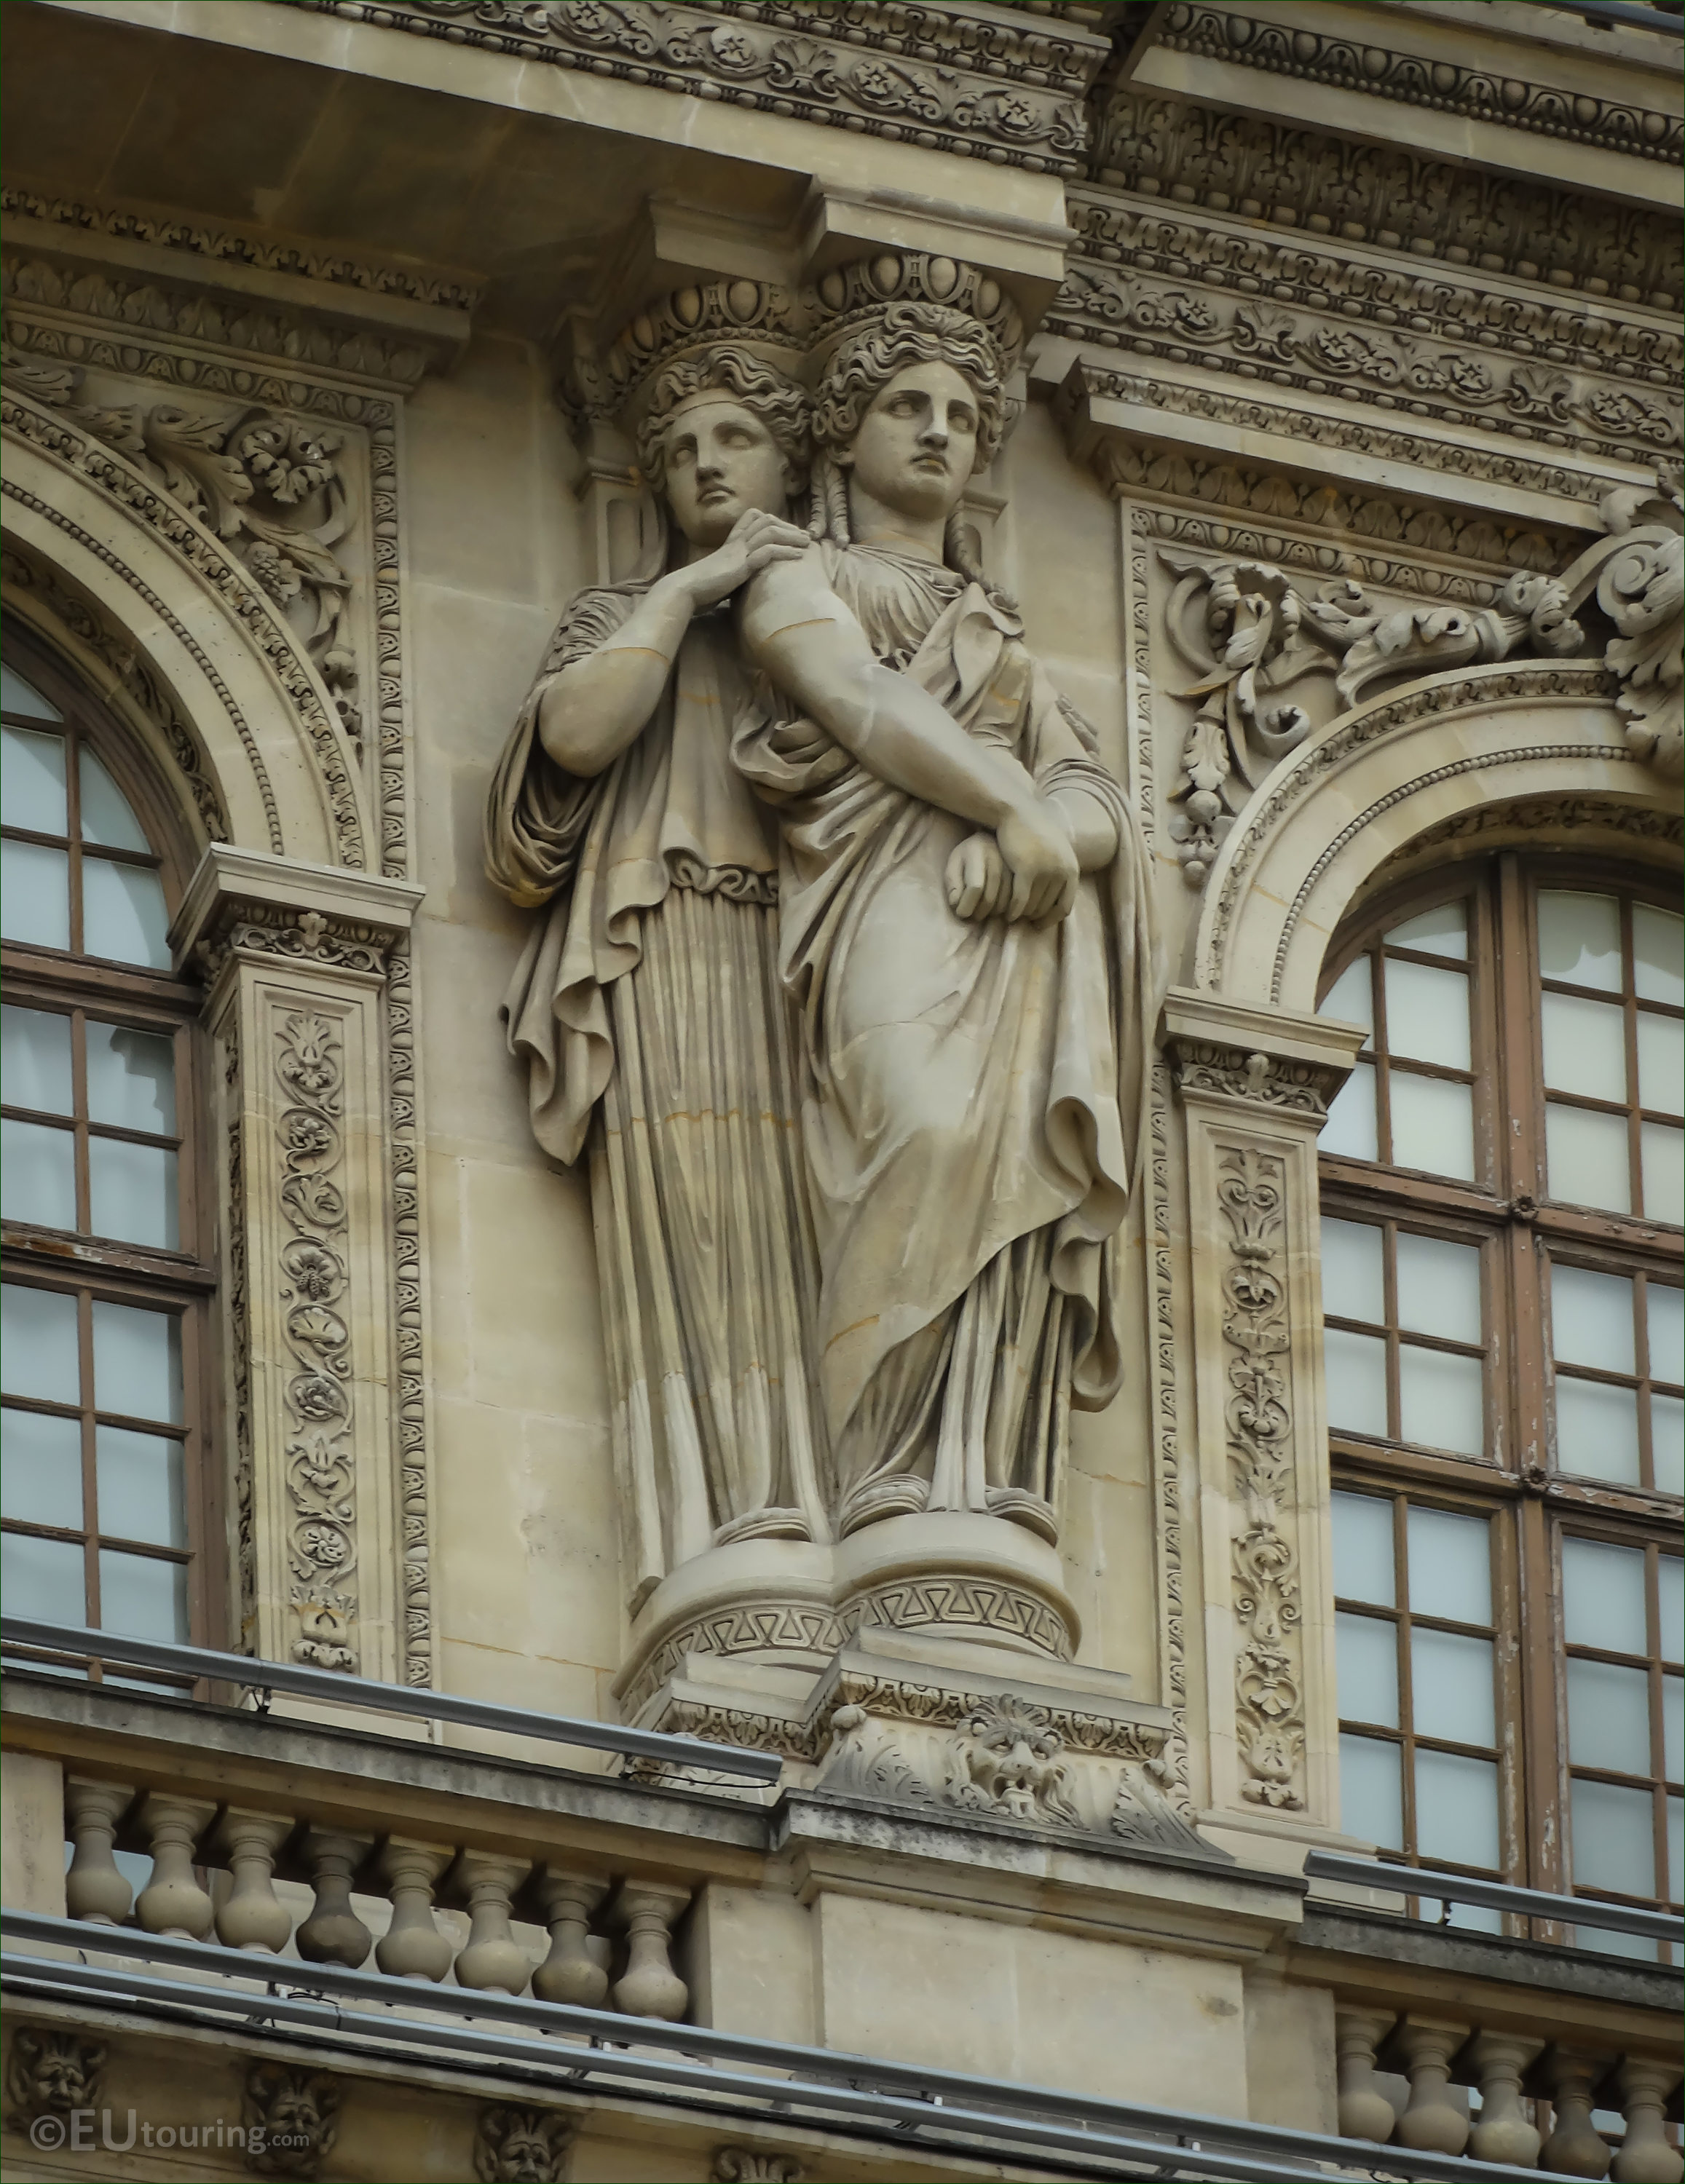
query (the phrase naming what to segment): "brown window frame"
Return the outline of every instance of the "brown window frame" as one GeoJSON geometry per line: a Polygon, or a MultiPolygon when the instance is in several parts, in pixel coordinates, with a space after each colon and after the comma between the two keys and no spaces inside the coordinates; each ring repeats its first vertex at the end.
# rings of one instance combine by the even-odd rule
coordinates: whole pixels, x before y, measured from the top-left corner
{"type": "MultiPolygon", "coordinates": [[[[1576,1774],[1568,1756],[1559,1543],[1565,1533],[1646,1545],[1652,1596],[1656,1552],[1677,1546],[1681,1499],[1654,1488],[1649,1418],[1649,1361],[1636,1327],[1634,1374],[1583,1373],[1640,1389],[1641,1486],[1576,1476],[1555,1468],[1548,1260],[1680,1287],[1682,1231],[1647,1214],[1619,1214],[1550,1200],[1545,1190],[1545,1112],[1536,901],[1539,888],[1619,897],[1626,961],[1631,964],[1632,900],[1678,911],[1677,879],[1656,867],[1506,850],[1409,878],[1369,899],[1336,938],[1325,962],[1322,997],[1358,956],[1378,951],[1390,927],[1459,896],[1469,900],[1471,1056],[1475,1065],[1476,1183],[1326,1153],[1320,1156],[1322,1212],[1331,1218],[1386,1223],[1481,1246],[1487,1351],[1487,1450],[1481,1459],[1330,1429],[1331,1482],[1339,1490],[1386,1494],[1487,1514],[1493,1524],[1495,1613],[1519,1641],[1498,1685],[1507,1714],[1500,1722],[1500,1828],[1514,1882],[1565,1893],[1574,1892],[1569,1861],[1571,1782],[1576,1774]]],[[[1390,1055],[1376,1060],[1377,1142],[1385,1150],[1390,1055]]],[[[1629,1089],[1636,1094],[1636,1003],[1624,997],[1629,1089]]],[[[1387,1331],[1389,1420],[1398,1418],[1395,1326],[1387,1331]]],[[[1418,1855],[1407,1802],[1404,1863],[1460,1869],[1418,1855]]],[[[1651,1778],[1660,1854],[1666,1792],[1660,1775],[1651,1778]]],[[[1384,979],[1374,976],[1377,1050],[1384,1040],[1384,979]]],[[[1641,1111],[1635,1099],[1629,1112],[1629,1162],[1637,1162],[1641,1111]]],[[[1342,1612],[1375,1614],[1373,1604],[1339,1600],[1342,1612]]],[[[1375,1725],[1342,1722],[1342,1731],[1373,1735],[1375,1725]]],[[[1653,1714],[1662,1670],[1652,1666],[1653,1714]]],[[[1396,1320],[1396,1295],[1388,1281],[1388,1318],[1396,1320]]],[[[1401,1663],[1400,1724],[1408,1718],[1401,1663]]],[[[1331,1324],[1358,1324],[1332,1308],[1331,1324]]]]}
{"type": "MultiPolygon", "coordinates": [[[[7,1518],[5,1529],[81,1545],[85,1568],[83,1616],[98,1613],[100,1548],[187,1564],[187,1642],[218,1644],[226,1625],[226,1585],[219,1546],[226,1529],[216,1421],[216,1205],[204,1157],[209,1106],[200,986],[166,972],[76,954],[81,918],[76,748],[84,744],[97,755],[130,803],[155,853],[86,851],[159,872],[169,914],[177,911],[192,868],[190,848],[175,807],[130,735],[47,645],[8,621],[4,644],[8,663],[58,708],[63,721],[49,724],[7,714],[8,724],[66,734],[68,841],[7,825],[7,838],[68,847],[70,861],[70,951],[8,939],[0,943],[0,965],[8,1003],[71,1017],[75,1118],[43,1115],[7,1103],[7,1115],[74,1130],[78,1220],[90,1213],[87,1142],[91,1134],[176,1147],[180,1228],[177,1248],[139,1245],[8,1219],[0,1231],[0,1267],[7,1283],[171,1312],[181,1324],[183,1419],[181,1429],[94,1411],[88,1305],[77,1306],[81,1384],[75,1406],[8,1395],[8,1407],[81,1420],[84,1523],[79,1531],[7,1518]],[[187,1546],[180,1551],[101,1531],[94,1463],[95,1418],[182,1442],[187,1546]],[[170,1037],[175,1049],[176,1129],[172,1138],[91,1123],[86,1115],[86,1017],[170,1037]]],[[[86,1665],[95,1680],[103,1674],[98,1659],[86,1665]]],[[[71,1666],[72,1656],[42,1656],[71,1666]]]]}

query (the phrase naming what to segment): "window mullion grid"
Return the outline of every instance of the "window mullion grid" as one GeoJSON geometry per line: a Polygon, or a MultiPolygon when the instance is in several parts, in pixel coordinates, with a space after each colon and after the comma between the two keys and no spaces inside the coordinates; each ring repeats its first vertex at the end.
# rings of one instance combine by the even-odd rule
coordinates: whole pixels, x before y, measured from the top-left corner
{"type": "Polygon", "coordinates": [[[1372,1041],[1376,1106],[1376,1136],[1378,1160],[1386,1166],[1392,1162],[1391,1101],[1384,961],[1379,944],[1369,951],[1371,990],[1372,1041]]]}
{"type": "Polygon", "coordinates": [[[1638,1059],[1636,983],[1632,907],[1630,898],[1622,895],[1619,902],[1622,957],[1622,1006],[1624,1052],[1626,1082],[1626,1117],[1629,1161],[1629,1202],[1633,1213],[1638,1213],[1644,1206],[1638,1059]]]}
{"type": "Polygon", "coordinates": [[[84,1235],[92,1234],[91,1159],[88,1140],[86,1018],[81,1007],[71,1010],[70,1016],[72,1070],[72,1129],[77,1232],[84,1235]]]}
{"type": "Polygon", "coordinates": [[[1670,1891],[1667,1822],[1665,1735],[1663,1672],[1660,1657],[1663,1648],[1659,1591],[1658,1546],[1651,1540],[1644,1547],[1648,1655],[1647,1669],[1651,1755],[1653,1829],[1655,1880],[1654,1892],[1659,1900],[1667,1901],[1670,1891]]]}
{"type": "Polygon", "coordinates": [[[1398,1648],[1398,1706],[1401,1760],[1402,1838],[1405,1859],[1413,1864],[1420,1862],[1416,1810],[1413,1695],[1408,1563],[1408,1501],[1397,1490],[1391,1496],[1393,1529],[1395,1629],[1398,1648]]]}
{"type": "Polygon", "coordinates": [[[1396,1223],[1389,1219],[1381,1224],[1383,1248],[1383,1308],[1388,1432],[1388,1439],[1395,1442],[1402,1440],[1402,1412],[1396,1266],[1396,1223]]]}
{"type": "Polygon", "coordinates": [[[79,1394],[82,1500],[81,1518],[84,1551],[85,1621],[88,1627],[98,1627],[99,1618],[99,1572],[98,1546],[97,1434],[94,1414],[94,1366],[92,1292],[85,1288],[75,1291],[77,1312],[79,1394]]]}
{"type": "Polygon", "coordinates": [[[69,912],[70,952],[75,956],[84,954],[83,900],[81,841],[79,735],[73,722],[67,718],[64,723],[68,884],[70,891],[69,912]]]}

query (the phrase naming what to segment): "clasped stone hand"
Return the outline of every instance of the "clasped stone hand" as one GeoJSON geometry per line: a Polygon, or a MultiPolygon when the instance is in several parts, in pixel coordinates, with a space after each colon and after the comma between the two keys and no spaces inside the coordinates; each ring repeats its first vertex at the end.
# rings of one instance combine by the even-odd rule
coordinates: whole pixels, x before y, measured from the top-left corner
{"type": "Polygon", "coordinates": [[[694,611],[703,611],[722,602],[761,571],[773,563],[800,560],[812,544],[807,533],[774,513],[752,509],[739,518],[724,543],[703,557],[685,566],[677,573],[691,600],[694,611]]]}

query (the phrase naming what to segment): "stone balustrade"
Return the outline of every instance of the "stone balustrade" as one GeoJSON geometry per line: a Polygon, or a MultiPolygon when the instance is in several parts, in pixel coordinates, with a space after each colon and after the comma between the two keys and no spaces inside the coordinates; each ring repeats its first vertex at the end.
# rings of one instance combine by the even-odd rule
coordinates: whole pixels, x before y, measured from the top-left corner
{"type": "Polygon", "coordinates": [[[692,1901],[693,1882],[505,1854],[482,1847],[321,1825],[283,1804],[240,1805],[70,1774],[65,1780],[65,1836],[73,1851],[64,1883],[68,1915],[94,1925],[135,1925],[147,1931],[356,1970],[368,1964],[387,1975],[516,1995],[647,2018],[683,2020],[689,1994],[672,1961],[673,1931],[692,1901]]]}
{"type": "Polygon", "coordinates": [[[1667,2129],[1670,2112],[1677,2123],[1682,2069],[1677,2053],[1634,2053],[1591,2041],[1550,2038],[1543,2031],[1483,2027],[1468,2013],[1411,2007],[1403,2014],[1365,2005],[1336,2004],[1339,2129],[1346,2137],[1585,2178],[1614,2177],[1619,2184],[1680,2184],[1685,2164],[1667,2129]]]}

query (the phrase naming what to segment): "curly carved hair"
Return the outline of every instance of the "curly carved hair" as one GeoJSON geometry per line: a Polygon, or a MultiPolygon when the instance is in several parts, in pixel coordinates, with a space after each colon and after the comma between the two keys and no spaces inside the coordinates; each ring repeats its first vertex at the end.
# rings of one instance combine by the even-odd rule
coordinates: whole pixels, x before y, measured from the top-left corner
{"type": "Polygon", "coordinates": [[[665,428],[678,408],[697,393],[715,388],[728,394],[755,415],[767,429],[791,473],[793,491],[806,482],[810,461],[810,414],[806,393],[797,385],[743,347],[722,343],[672,365],[658,378],[648,410],[637,428],[637,448],[640,472],[658,494],[665,487],[665,428]]]}
{"type": "Polygon", "coordinates": [[[936,304],[890,304],[875,324],[843,343],[832,359],[818,389],[813,409],[813,432],[817,443],[834,460],[846,454],[873,400],[896,372],[915,365],[938,362],[948,365],[967,380],[976,393],[979,412],[977,468],[985,468],[999,449],[1007,421],[1003,368],[997,345],[986,329],[964,313],[936,304]]]}

